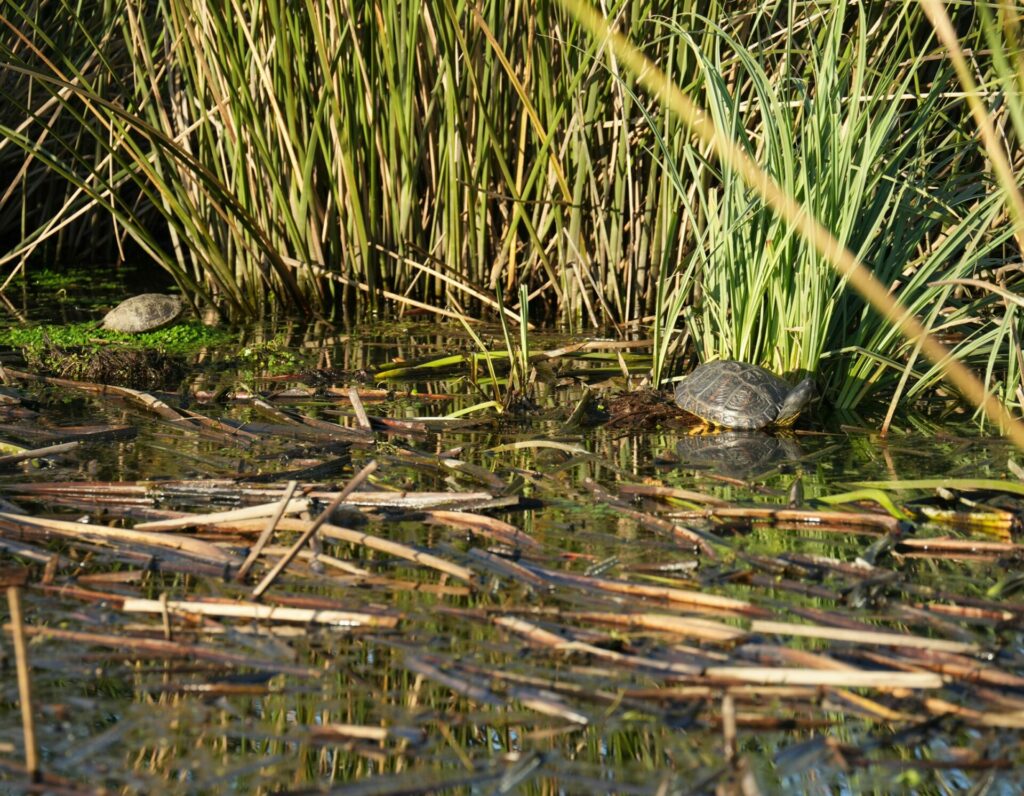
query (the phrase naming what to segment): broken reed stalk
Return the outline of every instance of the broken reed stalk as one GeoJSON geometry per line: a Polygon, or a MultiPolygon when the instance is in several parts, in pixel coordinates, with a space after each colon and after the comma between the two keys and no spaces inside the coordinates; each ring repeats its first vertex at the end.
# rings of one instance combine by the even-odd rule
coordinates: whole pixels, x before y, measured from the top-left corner
{"type": "Polygon", "coordinates": [[[173,641],[173,635],[168,606],[168,596],[166,592],[162,592],[159,597],[158,603],[162,621],[163,636],[166,641],[173,641]]]}
{"type": "Polygon", "coordinates": [[[366,430],[371,430],[372,426],[362,402],[357,389],[353,387],[348,390],[348,396],[352,407],[356,415],[357,422],[360,427],[366,430]]]}
{"type": "Polygon", "coordinates": [[[253,599],[258,599],[269,587],[283,570],[294,558],[319,529],[331,516],[341,503],[371,474],[377,469],[378,464],[376,460],[372,460],[348,482],[346,486],[336,495],[329,505],[300,536],[296,542],[263,579],[252,592],[253,599]]]}
{"type": "MultiPolygon", "coordinates": [[[[430,568],[469,582],[474,582],[475,578],[472,570],[416,548],[372,535],[364,531],[357,531],[326,523],[320,529],[320,535],[326,538],[368,548],[430,568]]],[[[311,522],[284,518],[278,527],[282,530],[308,532],[311,522]]],[[[233,524],[230,529],[251,530],[246,523],[233,524]]]]}
{"type": "MultiPolygon", "coordinates": [[[[219,665],[305,677],[318,678],[322,676],[322,670],[314,667],[297,665],[286,661],[258,659],[248,655],[223,651],[199,644],[190,644],[154,638],[129,636],[119,633],[102,633],[66,630],[54,627],[28,626],[25,630],[25,635],[74,642],[86,645],[106,647],[117,651],[118,655],[126,657],[130,653],[140,658],[146,656],[163,660],[169,657],[210,661],[219,665]]],[[[7,630],[12,625],[4,625],[7,630]]]]}
{"type": "Polygon", "coordinates": [[[206,616],[276,622],[295,622],[352,627],[363,626],[394,628],[398,621],[398,616],[361,612],[232,602],[228,603],[194,600],[167,600],[162,597],[160,601],[140,598],[125,598],[122,608],[125,613],[162,613],[166,616],[172,613],[199,616],[206,616]]]}
{"type": "Polygon", "coordinates": [[[133,545],[147,545],[168,550],[181,556],[199,559],[207,563],[232,567],[236,560],[232,555],[213,544],[199,539],[179,535],[138,531],[131,529],[113,528],[108,526],[85,524],[61,520],[0,512],[0,530],[13,529],[19,531],[23,528],[41,535],[50,534],[99,544],[123,550],[133,545]]]}
{"type": "Polygon", "coordinates": [[[776,523],[797,523],[827,527],[832,526],[845,529],[852,526],[865,527],[876,527],[891,533],[897,533],[900,528],[900,521],[891,515],[877,513],[777,508],[715,506],[710,506],[704,510],[673,512],[673,519],[694,520],[713,518],[736,519],[776,523]]]}
{"type": "Polygon", "coordinates": [[[288,482],[281,500],[278,504],[274,513],[269,519],[267,524],[235,576],[235,580],[239,582],[243,581],[269,541],[289,504],[298,485],[297,481],[293,480],[288,482]]]}
{"type": "Polygon", "coordinates": [[[727,692],[722,699],[722,730],[723,736],[724,758],[728,763],[733,763],[737,757],[737,728],[735,702],[734,697],[727,692]]]}
{"type": "Polygon", "coordinates": [[[877,645],[903,647],[958,653],[978,654],[982,651],[978,644],[974,643],[924,637],[886,631],[871,631],[860,628],[826,627],[821,625],[803,624],[766,620],[752,620],[750,630],[755,633],[824,639],[856,644],[861,647],[865,645],[877,645]]]}
{"type": "Polygon", "coordinates": [[[38,757],[32,708],[30,675],[23,617],[20,596],[20,587],[10,585],[7,590],[7,597],[11,618],[11,628],[15,653],[18,687],[23,729],[26,767],[28,775],[33,782],[38,781],[39,775],[38,757]]]}
{"type": "Polygon", "coordinates": [[[0,456],[0,467],[2,467],[24,461],[67,452],[72,450],[80,445],[80,441],[72,441],[30,450],[26,450],[13,454],[0,456]]]}
{"type": "Polygon", "coordinates": [[[164,531],[181,529],[203,525],[235,520],[240,520],[273,516],[275,512],[299,514],[309,508],[309,499],[298,499],[291,503],[286,504],[282,507],[279,503],[269,503],[224,511],[212,512],[204,514],[191,514],[169,519],[165,519],[135,524],[134,529],[140,531],[164,531]]]}

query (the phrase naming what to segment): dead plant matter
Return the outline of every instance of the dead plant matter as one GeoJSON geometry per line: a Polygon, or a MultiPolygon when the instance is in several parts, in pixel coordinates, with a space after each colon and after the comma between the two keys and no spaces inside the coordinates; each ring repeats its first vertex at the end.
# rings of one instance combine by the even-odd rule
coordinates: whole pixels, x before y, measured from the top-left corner
{"type": "Polygon", "coordinates": [[[65,379],[125,387],[140,390],[163,390],[176,389],[188,370],[184,357],[166,353],[156,349],[121,346],[79,347],[66,348],[50,345],[40,349],[25,349],[25,361],[31,369],[43,371],[65,379]]]}

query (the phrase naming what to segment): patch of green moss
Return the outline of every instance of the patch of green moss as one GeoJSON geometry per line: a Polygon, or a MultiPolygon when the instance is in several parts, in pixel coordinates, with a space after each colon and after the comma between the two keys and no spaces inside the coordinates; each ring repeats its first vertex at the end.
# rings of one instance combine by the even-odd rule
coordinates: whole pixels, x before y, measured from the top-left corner
{"type": "Polygon", "coordinates": [[[0,329],[0,345],[31,349],[55,346],[61,348],[81,347],[87,348],[108,343],[116,343],[136,349],[155,349],[171,354],[188,355],[205,347],[222,346],[231,342],[234,338],[233,334],[225,330],[206,326],[195,321],[176,324],[170,327],[141,334],[129,334],[110,331],[99,328],[95,322],[0,329]]]}

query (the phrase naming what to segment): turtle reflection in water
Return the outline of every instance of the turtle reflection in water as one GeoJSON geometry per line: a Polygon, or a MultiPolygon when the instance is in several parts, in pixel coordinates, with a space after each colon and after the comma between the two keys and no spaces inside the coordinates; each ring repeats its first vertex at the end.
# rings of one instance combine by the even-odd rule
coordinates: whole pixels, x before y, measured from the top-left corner
{"type": "Polygon", "coordinates": [[[760,431],[741,430],[737,431],[727,430],[716,433],[683,436],[677,443],[676,450],[682,465],[708,469],[726,476],[745,477],[775,469],[784,464],[799,462],[804,452],[795,439],[770,435],[760,431]]]}

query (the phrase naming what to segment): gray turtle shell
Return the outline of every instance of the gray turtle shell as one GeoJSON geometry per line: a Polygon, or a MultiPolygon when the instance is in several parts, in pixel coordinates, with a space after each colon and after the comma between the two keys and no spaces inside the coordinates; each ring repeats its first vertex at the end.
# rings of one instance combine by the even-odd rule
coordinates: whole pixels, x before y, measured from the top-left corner
{"type": "Polygon", "coordinates": [[[707,363],[699,366],[675,387],[675,402],[684,410],[712,424],[728,428],[754,430],[769,426],[776,420],[786,398],[794,388],[779,377],[760,367],[745,363],[725,360],[707,363]]]}
{"type": "Polygon", "coordinates": [[[182,313],[184,306],[182,299],[176,296],[149,293],[138,295],[123,301],[105,316],[102,323],[104,329],[121,332],[136,333],[154,330],[170,324],[182,313]]]}

